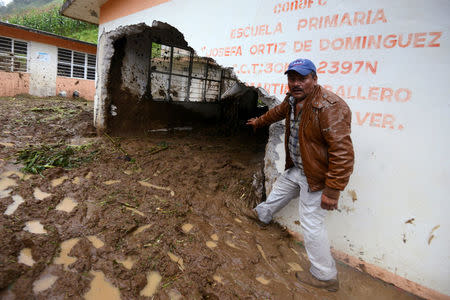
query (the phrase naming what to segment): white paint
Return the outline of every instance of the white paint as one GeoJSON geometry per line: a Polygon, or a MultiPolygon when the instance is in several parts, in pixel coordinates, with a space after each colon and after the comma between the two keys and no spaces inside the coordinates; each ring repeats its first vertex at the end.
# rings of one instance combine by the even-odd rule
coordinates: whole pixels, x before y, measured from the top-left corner
{"type": "Polygon", "coordinates": [[[29,60],[30,84],[30,88],[29,90],[31,95],[43,97],[56,95],[56,85],[57,63],[57,47],[37,42],[31,41],[29,43],[29,60]]]}
{"type": "MultiPolygon", "coordinates": [[[[208,53],[211,48],[242,46],[242,56],[213,57],[224,67],[258,64],[287,63],[298,57],[311,58],[319,68],[319,62],[367,61],[378,64],[376,74],[363,68],[359,74],[319,74],[319,83],[329,85],[335,93],[338,86],[344,85],[346,90],[345,99],[353,111],[353,138],[356,156],[355,170],[347,189],[356,191],[357,201],[353,203],[352,198],[346,191],[342,193],[340,201],[341,213],[332,212],[327,219],[331,243],[334,248],[362,259],[429,288],[450,295],[450,261],[448,256],[450,219],[445,215],[450,209],[450,203],[447,199],[450,167],[447,151],[450,141],[448,130],[450,126],[450,103],[447,96],[450,91],[448,68],[450,64],[449,45],[450,22],[447,15],[450,10],[450,2],[445,0],[421,1],[394,1],[382,0],[375,2],[367,0],[313,1],[312,7],[299,11],[274,14],[274,6],[288,1],[257,0],[240,1],[173,0],[158,6],[100,25],[100,32],[113,30],[119,26],[144,22],[151,26],[153,20],[165,21],[180,30],[189,44],[200,56],[208,53]],[[425,46],[432,42],[431,32],[444,32],[438,40],[440,47],[415,47],[330,51],[320,51],[320,40],[371,35],[408,34],[425,33],[425,46]],[[341,20],[345,12],[350,13],[352,20],[355,12],[372,12],[372,17],[382,8],[387,22],[312,30],[297,30],[299,19],[339,14],[341,20]],[[412,97],[406,102],[351,99],[360,85],[366,99],[369,87],[386,87],[394,90],[409,89],[412,97]],[[279,21],[284,33],[237,39],[230,38],[233,29],[253,25],[268,24],[272,32],[279,21]],[[252,45],[286,41],[285,53],[271,55],[250,55],[252,45]],[[370,124],[371,114],[362,126],[358,125],[358,118],[362,120],[367,112],[395,115],[394,129],[376,127],[379,123],[370,124]],[[294,53],[293,49],[295,41],[311,40],[311,51],[294,53]],[[440,224],[432,241],[428,245],[431,229],[440,224]],[[415,218],[414,224],[404,224],[409,218],[415,218]],[[353,86],[350,98],[346,89],[353,86]],[[402,241],[406,234],[406,244],[402,241]]],[[[287,78],[281,73],[236,73],[245,82],[285,84],[287,78]]],[[[293,202],[279,214],[279,221],[296,232],[300,228],[292,223],[298,219],[297,204],[293,202]]],[[[284,164],[284,147],[276,146],[278,152],[277,169],[284,164]]],[[[100,69],[107,67],[102,65],[103,58],[111,53],[102,53],[104,44],[99,44],[100,69]]],[[[280,88],[275,93],[273,84],[268,92],[282,99],[280,88]]],[[[104,104],[97,98],[96,110],[104,104]]],[[[380,89],[374,90],[379,100],[380,89]]],[[[384,117],[375,115],[375,121],[384,117]]]]}

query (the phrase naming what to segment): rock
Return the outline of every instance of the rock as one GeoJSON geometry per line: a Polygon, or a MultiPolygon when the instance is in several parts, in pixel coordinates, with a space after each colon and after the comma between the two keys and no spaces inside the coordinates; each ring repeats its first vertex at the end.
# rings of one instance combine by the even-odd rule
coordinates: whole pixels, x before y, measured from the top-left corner
{"type": "Polygon", "coordinates": [[[75,90],[73,93],[73,98],[77,98],[81,96],[80,95],[79,91],[75,90]]]}
{"type": "Polygon", "coordinates": [[[67,92],[65,91],[60,91],[58,94],[58,96],[63,97],[67,97],[67,92]]]}

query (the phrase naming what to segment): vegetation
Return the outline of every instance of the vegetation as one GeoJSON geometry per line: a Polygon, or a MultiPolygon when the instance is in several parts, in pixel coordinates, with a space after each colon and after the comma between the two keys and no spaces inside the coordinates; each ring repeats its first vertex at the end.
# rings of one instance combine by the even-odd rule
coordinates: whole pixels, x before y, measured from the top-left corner
{"type": "Polygon", "coordinates": [[[84,151],[91,146],[89,145],[75,146],[60,144],[54,145],[32,146],[18,152],[16,163],[22,163],[25,165],[21,170],[26,173],[39,174],[46,169],[56,167],[61,167],[67,169],[71,169],[79,166],[83,163],[91,161],[98,151],[89,151],[91,152],[84,151]]]}
{"type": "MultiPolygon", "coordinates": [[[[5,12],[1,14],[3,21],[7,21],[10,23],[24,26],[80,40],[97,44],[98,26],[96,25],[80,21],[65,17],[59,14],[59,10],[63,2],[62,0],[15,0],[5,7],[7,8],[16,13],[5,16],[5,12]]],[[[0,13],[2,8],[4,9],[4,7],[0,8],[0,13]]]]}

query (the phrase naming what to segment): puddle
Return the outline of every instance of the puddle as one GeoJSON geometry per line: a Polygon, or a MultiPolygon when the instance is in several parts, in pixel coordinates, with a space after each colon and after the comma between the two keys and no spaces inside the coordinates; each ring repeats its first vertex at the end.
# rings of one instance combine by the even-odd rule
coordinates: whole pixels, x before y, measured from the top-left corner
{"type": "Polygon", "coordinates": [[[111,180],[103,182],[105,185],[113,185],[117,184],[121,182],[121,180],[111,180]]]}
{"type": "Polygon", "coordinates": [[[226,244],[231,247],[235,249],[241,249],[238,247],[233,243],[229,241],[226,241],[226,244]]]}
{"type": "Polygon", "coordinates": [[[91,179],[93,175],[93,172],[89,172],[85,177],[87,179],[91,179]]]}
{"type": "Polygon", "coordinates": [[[91,235],[92,236],[88,236],[87,239],[93,244],[96,249],[100,248],[104,246],[104,242],[100,240],[97,236],[91,235]]]}
{"type": "Polygon", "coordinates": [[[64,181],[68,179],[67,175],[56,179],[53,179],[51,182],[52,187],[55,187],[61,185],[64,181]]]}
{"type": "Polygon", "coordinates": [[[161,275],[157,272],[153,271],[147,274],[147,285],[140,292],[140,296],[150,297],[154,295],[155,294],[160,283],[162,279],[161,275]]]}
{"type": "Polygon", "coordinates": [[[4,214],[7,215],[12,215],[16,210],[20,204],[24,202],[24,199],[19,195],[13,195],[12,198],[14,202],[9,205],[6,210],[4,214]]]}
{"type": "Polygon", "coordinates": [[[0,181],[0,191],[3,191],[8,189],[9,188],[17,185],[16,180],[8,178],[1,178],[0,181]]]}
{"type": "Polygon", "coordinates": [[[38,200],[43,200],[48,197],[52,195],[50,194],[42,191],[38,188],[35,188],[33,193],[34,197],[38,200]]]}
{"type": "Polygon", "coordinates": [[[289,265],[290,269],[289,268],[288,272],[294,272],[303,271],[303,269],[299,264],[292,262],[288,262],[290,263],[286,263],[289,265]]]}
{"type": "Polygon", "coordinates": [[[58,278],[59,277],[50,274],[46,274],[33,283],[33,292],[36,294],[40,292],[44,291],[51,287],[56,281],[58,278]]]}
{"type": "Polygon", "coordinates": [[[211,234],[211,239],[214,241],[218,241],[219,239],[218,235],[217,234],[213,234],[212,236],[211,234]]]}
{"type": "Polygon", "coordinates": [[[6,190],[0,190],[0,199],[3,198],[9,197],[12,191],[12,189],[8,189],[6,190]]]}
{"type": "Polygon", "coordinates": [[[31,267],[32,266],[33,266],[35,262],[32,257],[31,249],[29,248],[26,248],[22,249],[18,258],[18,262],[26,265],[31,267]]]}
{"type": "Polygon", "coordinates": [[[170,252],[167,253],[170,258],[173,262],[176,262],[179,266],[179,267],[182,271],[185,270],[184,263],[182,258],[170,252]]]}
{"type": "Polygon", "coordinates": [[[68,266],[73,263],[78,259],[73,257],[68,256],[68,254],[76,243],[79,241],[79,238],[72,238],[61,243],[61,251],[59,257],[55,258],[54,260],[54,264],[61,264],[65,266],[63,267],[67,270],[68,266]]]}
{"type": "Polygon", "coordinates": [[[192,224],[188,223],[187,223],[183,225],[182,226],[181,228],[184,233],[188,233],[192,230],[193,226],[192,224]]]}
{"type": "Polygon", "coordinates": [[[132,269],[133,266],[136,261],[136,259],[135,261],[132,257],[128,257],[124,260],[116,260],[117,262],[121,264],[126,268],[129,270],[132,269]]]}
{"type": "Polygon", "coordinates": [[[133,232],[133,235],[136,235],[142,232],[151,227],[151,224],[146,225],[142,226],[141,226],[133,232]]]}
{"type": "Polygon", "coordinates": [[[243,222],[239,219],[237,218],[233,219],[238,223],[242,223],[243,222]]]}
{"type": "Polygon", "coordinates": [[[100,271],[93,271],[89,272],[95,277],[92,279],[90,290],[83,296],[87,300],[97,300],[101,299],[116,300],[121,300],[119,289],[106,280],[104,273],[100,271]]]}
{"type": "Polygon", "coordinates": [[[40,221],[34,220],[36,221],[30,221],[25,223],[25,226],[23,230],[27,231],[31,233],[38,234],[46,234],[47,232],[44,228],[40,221]]]}
{"type": "Polygon", "coordinates": [[[171,189],[167,187],[163,187],[155,185],[152,184],[144,181],[139,181],[138,183],[143,186],[146,187],[154,188],[155,189],[169,191],[171,196],[173,196],[176,194],[171,189]]]}
{"type": "Polygon", "coordinates": [[[131,175],[133,172],[130,170],[126,170],[123,172],[127,175],[131,175]]]}
{"type": "Polygon", "coordinates": [[[81,183],[81,179],[79,177],[75,177],[72,181],[73,184],[78,185],[81,183]]]}
{"type": "Polygon", "coordinates": [[[146,215],[142,212],[134,208],[130,207],[125,207],[126,209],[131,211],[142,216],[144,216],[146,215]]]}
{"type": "Polygon", "coordinates": [[[77,202],[73,199],[69,197],[65,197],[56,207],[56,210],[62,211],[70,213],[77,205],[77,202]]]}
{"type": "Polygon", "coordinates": [[[216,243],[212,241],[207,241],[206,244],[207,247],[211,249],[215,248],[216,246],[217,248],[217,243],[216,243]]]}
{"type": "Polygon", "coordinates": [[[269,284],[271,280],[268,280],[263,277],[264,276],[260,276],[256,278],[257,281],[265,285],[269,284]]]}
{"type": "Polygon", "coordinates": [[[219,275],[213,275],[213,279],[217,282],[221,284],[225,284],[223,282],[223,278],[219,275]]]}

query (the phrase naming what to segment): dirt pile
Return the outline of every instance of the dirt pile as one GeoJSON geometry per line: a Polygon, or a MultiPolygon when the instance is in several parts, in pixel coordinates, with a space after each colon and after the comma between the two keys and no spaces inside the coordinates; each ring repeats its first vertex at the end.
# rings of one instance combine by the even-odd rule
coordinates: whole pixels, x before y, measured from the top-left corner
{"type": "Polygon", "coordinates": [[[295,280],[294,271],[309,268],[304,248],[277,225],[261,228],[241,213],[251,203],[257,202],[252,178],[261,170],[266,138],[256,138],[250,131],[231,137],[216,136],[213,129],[152,133],[145,137],[114,138],[114,144],[107,137],[95,137],[90,103],[53,99],[4,98],[0,103],[0,299],[135,299],[153,297],[157,299],[297,299],[303,298],[354,299],[384,298],[408,299],[413,297],[368,276],[340,264],[341,291],[332,294],[302,285],[295,280]],[[90,145],[90,149],[97,151],[93,160],[73,169],[51,168],[38,175],[29,176],[20,172],[14,163],[16,153],[30,144],[39,145],[61,142],[90,145]]]}

